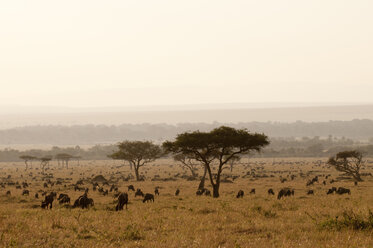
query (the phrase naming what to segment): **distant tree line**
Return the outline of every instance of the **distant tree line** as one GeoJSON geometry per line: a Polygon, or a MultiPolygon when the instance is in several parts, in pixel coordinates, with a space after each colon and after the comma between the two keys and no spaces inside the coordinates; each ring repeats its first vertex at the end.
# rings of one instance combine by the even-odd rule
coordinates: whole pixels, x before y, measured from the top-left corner
{"type": "MultiPolygon", "coordinates": [[[[355,149],[360,151],[366,156],[373,156],[373,144],[367,144],[344,138],[336,138],[331,136],[323,139],[317,136],[316,137],[310,138],[306,137],[297,139],[293,138],[270,138],[270,144],[264,148],[260,154],[249,155],[251,156],[270,157],[329,157],[337,153],[342,151],[355,149]]],[[[74,157],[72,160],[79,158],[79,160],[102,160],[109,159],[107,155],[113,155],[114,152],[118,151],[118,143],[114,143],[109,145],[96,145],[86,149],[81,148],[80,146],[66,147],[61,147],[55,146],[48,150],[42,149],[33,149],[21,151],[16,149],[8,148],[0,150],[0,162],[14,162],[25,161],[20,157],[25,156],[30,156],[34,158],[51,157],[59,163],[67,163],[63,159],[64,153],[74,157]]],[[[187,158],[180,155],[173,157],[175,161],[182,164],[191,171],[195,170],[195,165],[187,158]]]]}
{"type": "Polygon", "coordinates": [[[267,122],[231,123],[183,123],[175,125],[163,124],[125,124],[116,126],[96,125],[54,126],[34,126],[14,128],[12,129],[0,130],[0,144],[11,146],[17,144],[43,144],[61,146],[76,144],[84,145],[105,144],[111,144],[123,141],[123,139],[135,141],[136,140],[150,140],[158,143],[175,138],[179,133],[196,130],[205,131],[210,131],[222,125],[240,129],[245,128],[251,132],[265,133],[270,138],[290,137],[297,138],[317,136],[327,138],[330,134],[334,137],[363,141],[367,142],[368,140],[373,144],[373,120],[356,120],[349,121],[341,121],[315,122],[311,123],[299,121],[292,123],[267,122]]]}

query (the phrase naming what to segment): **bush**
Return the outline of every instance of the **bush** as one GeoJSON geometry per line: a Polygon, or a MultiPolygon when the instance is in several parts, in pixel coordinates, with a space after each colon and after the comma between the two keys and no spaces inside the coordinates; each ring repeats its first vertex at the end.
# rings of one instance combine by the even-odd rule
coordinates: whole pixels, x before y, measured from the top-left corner
{"type": "Polygon", "coordinates": [[[369,230],[373,229],[373,214],[369,209],[368,213],[369,214],[365,216],[359,213],[355,213],[351,210],[347,210],[342,213],[343,214],[338,215],[334,218],[330,218],[323,221],[319,223],[319,227],[323,229],[333,229],[340,230],[345,228],[349,229],[358,230],[369,230]]]}

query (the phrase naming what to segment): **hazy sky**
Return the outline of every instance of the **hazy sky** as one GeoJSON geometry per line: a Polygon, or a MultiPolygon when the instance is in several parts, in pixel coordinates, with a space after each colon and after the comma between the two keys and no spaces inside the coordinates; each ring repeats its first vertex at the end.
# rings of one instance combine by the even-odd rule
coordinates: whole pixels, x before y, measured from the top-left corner
{"type": "Polygon", "coordinates": [[[65,1],[49,0],[0,1],[0,105],[16,104],[25,105],[100,106],[218,103],[241,102],[372,102],[373,80],[373,1],[313,0],[274,1],[245,0],[241,1],[197,0],[180,1],[172,0],[127,1],[77,0],[65,1]]]}

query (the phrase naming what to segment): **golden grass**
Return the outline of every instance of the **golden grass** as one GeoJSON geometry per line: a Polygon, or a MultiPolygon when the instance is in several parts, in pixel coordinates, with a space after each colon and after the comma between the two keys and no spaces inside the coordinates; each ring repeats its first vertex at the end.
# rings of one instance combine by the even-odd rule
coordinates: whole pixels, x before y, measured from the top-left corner
{"type": "MultiPolygon", "coordinates": [[[[373,247],[372,230],[357,231],[349,228],[338,230],[331,228],[321,228],[318,222],[335,217],[347,208],[357,212],[366,213],[373,205],[373,179],[365,176],[365,181],[356,186],[350,181],[337,182],[332,185],[351,188],[352,195],[326,195],[326,191],[331,185],[324,186],[320,183],[306,188],[306,178],[299,177],[299,172],[318,171],[310,174],[308,178],[318,174],[332,174],[332,178],[336,178],[339,173],[322,166],[316,166],[312,159],[292,159],[288,158],[280,165],[272,165],[273,159],[250,159],[250,168],[254,168],[258,174],[274,175],[274,177],[254,179],[250,177],[237,179],[232,183],[222,183],[221,188],[221,197],[217,199],[194,195],[199,181],[188,181],[179,178],[175,181],[162,182],[150,180],[157,173],[162,179],[184,171],[178,166],[169,166],[174,162],[167,160],[159,160],[155,164],[141,168],[149,180],[142,182],[118,180],[120,191],[127,192],[127,185],[132,184],[146,192],[153,193],[155,185],[160,187],[160,196],[156,196],[154,203],[142,203],[141,198],[134,198],[134,192],[129,193],[130,203],[127,210],[114,212],[115,205],[113,193],[103,196],[97,192],[93,192],[90,184],[83,185],[90,188],[89,196],[95,200],[95,206],[89,210],[69,209],[59,205],[55,200],[53,210],[44,210],[39,207],[42,199],[34,199],[36,190],[43,189],[40,171],[35,169],[25,172],[23,163],[4,163],[0,165],[0,177],[3,182],[9,174],[12,181],[26,181],[30,183],[30,196],[21,196],[22,190],[9,186],[0,189],[0,247],[7,247],[373,247]],[[267,196],[267,188],[273,188],[276,192],[283,187],[295,187],[295,196],[279,200],[274,196],[267,196]],[[286,177],[289,173],[297,175],[294,180],[280,183],[279,176],[286,177]],[[243,199],[236,199],[235,195],[240,188],[246,192],[243,199]],[[306,196],[307,188],[315,189],[315,196],[306,196]],[[256,188],[256,195],[249,195],[250,188],[256,188]],[[36,180],[31,179],[28,172],[33,172],[36,180]],[[11,190],[12,196],[5,196],[6,190],[11,190]],[[177,188],[182,192],[176,197],[174,193],[177,188]],[[291,164],[298,160],[303,162],[299,165],[291,164]]],[[[108,179],[112,176],[115,179],[130,172],[128,166],[118,168],[120,161],[82,161],[79,166],[72,163],[70,169],[59,169],[54,165],[46,172],[55,174],[53,179],[71,177],[66,188],[62,185],[56,185],[47,189],[63,193],[68,193],[73,201],[83,192],[75,192],[70,184],[75,183],[79,178],[102,174],[108,179]]],[[[248,169],[238,165],[233,170],[234,175],[244,175],[248,169]]],[[[230,174],[228,170],[224,173],[230,174]]]]}

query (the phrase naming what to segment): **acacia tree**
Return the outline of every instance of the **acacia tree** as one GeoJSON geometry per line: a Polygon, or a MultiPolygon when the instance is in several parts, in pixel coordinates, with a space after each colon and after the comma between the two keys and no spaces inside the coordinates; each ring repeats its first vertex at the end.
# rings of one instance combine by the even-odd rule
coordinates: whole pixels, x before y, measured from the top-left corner
{"type": "Polygon", "coordinates": [[[230,160],[243,154],[246,154],[252,151],[260,151],[261,148],[269,144],[268,138],[265,134],[250,133],[245,129],[238,129],[222,126],[221,127],[214,129],[210,132],[201,132],[199,131],[182,133],[177,135],[175,141],[167,141],[163,143],[164,150],[177,154],[183,154],[198,161],[206,168],[213,190],[213,197],[219,197],[220,180],[223,169],[227,168],[227,164],[230,160]],[[214,178],[212,170],[212,164],[217,164],[216,178],[214,178]]]}
{"type": "Polygon", "coordinates": [[[362,160],[363,156],[361,152],[354,150],[350,150],[352,151],[345,151],[337,153],[336,155],[330,158],[329,159],[327,163],[332,166],[338,171],[344,172],[348,175],[353,177],[356,181],[362,181],[362,179],[360,175],[360,171],[362,164],[362,160]]]}
{"type": "Polygon", "coordinates": [[[29,160],[30,162],[30,169],[32,165],[32,161],[37,159],[36,157],[28,155],[23,155],[19,157],[21,158],[20,159],[24,160],[26,168],[24,169],[27,170],[29,165],[28,164],[29,160]]]}
{"type": "Polygon", "coordinates": [[[128,161],[134,169],[136,180],[139,181],[141,180],[139,173],[139,168],[143,166],[147,163],[154,161],[162,156],[163,152],[160,146],[153,143],[149,141],[124,141],[118,144],[118,148],[119,150],[107,156],[111,158],[128,161]]]}
{"type": "Polygon", "coordinates": [[[55,154],[55,159],[58,161],[58,165],[60,165],[60,161],[62,161],[62,168],[65,163],[67,170],[68,168],[68,164],[71,159],[75,158],[74,156],[66,153],[61,153],[56,155],[55,154]]]}
{"type": "Polygon", "coordinates": [[[49,169],[49,163],[52,159],[52,156],[46,156],[44,157],[43,157],[39,159],[41,162],[40,166],[42,169],[42,174],[44,174],[45,167],[48,166],[49,169]]]}

